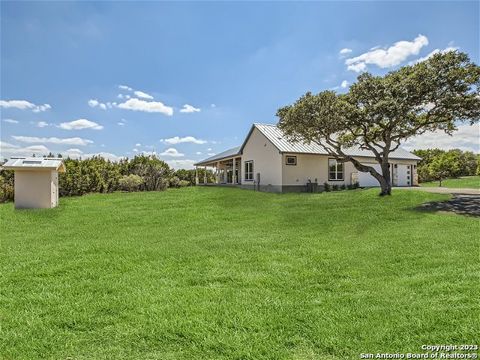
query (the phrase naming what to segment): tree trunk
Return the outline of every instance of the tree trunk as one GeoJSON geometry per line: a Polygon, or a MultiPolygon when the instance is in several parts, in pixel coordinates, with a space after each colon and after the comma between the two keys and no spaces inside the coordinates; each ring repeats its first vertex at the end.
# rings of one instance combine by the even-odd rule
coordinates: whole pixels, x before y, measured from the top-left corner
{"type": "Polygon", "coordinates": [[[381,167],[382,172],[382,176],[379,180],[381,188],[380,196],[391,195],[391,186],[392,188],[391,181],[390,170],[388,162],[388,159],[382,162],[381,167]]]}
{"type": "Polygon", "coordinates": [[[442,187],[442,178],[440,178],[439,181],[439,187],[442,187]]]}

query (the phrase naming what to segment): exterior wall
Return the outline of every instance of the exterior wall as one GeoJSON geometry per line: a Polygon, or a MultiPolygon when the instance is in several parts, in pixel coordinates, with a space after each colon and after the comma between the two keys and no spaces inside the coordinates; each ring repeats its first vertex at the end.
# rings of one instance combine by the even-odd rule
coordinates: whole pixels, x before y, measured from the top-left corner
{"type": "Polygon", "coordinates": [[[43,171],[39,171],[17,170],[15,173],[15,208],[49,208],[57,206],[58,202],[58,175],[56,171],[45,170],[43,171]]]}
{"type": "Polygon", "coordinates": [[[277,149],[258,129],[254,128],[243,150],[241,165],[241,177],[242,175],[241,183],[243,188],[253,188],[254,184],[254,181],[245,181],[245,162],[248,161],[253,160],[253,166],[254,180],[256,181],[257,177],[257,173],[260,173],[260,190],[269,191],[268,189],[273,189],[270,191],[281,191],[282,179],[282,165],[281,167],[282,156],[277,149]]]}
{"type": "MultiPolygon", "coordinates": [[[[350,185],[357,181],[358,177],[358,171],[351,162],[346,162],[344,166],[344,177],[343,181],[334,181],[328,180],[328,163],[329,155],[324,155],[286,153],[282,155],[282,176],[283,184],[282,192],[304,191],[308,180],[315,182],[316,179],[319,186],[318,190],[321,191],[325,182],[331,185],[350,185]],[[297,156],[297,165],[286,165],[286,156],[297,156]]],[[[393,159],[389,162],[393,165],[395,164],[411,166],[412,174],[411,180],[414,186],[418,184],[418,177],[416,174],[416,160],[401,160],[393,159]]],[[[363,163],[368,164],[377,164],[372,158],[362,157],[356,158],[363,163]]]]}
{"type": "Polygon", "coordinates": [[[317,179],[317,184],[322,185],[326,182],[331,185],[348,185],[352,183],[351,178],[351,174],[357,171],[350,162],[344,164],[344,181],[328,181],[328,160],[330,157],[326,155],[304,154],[290,154],[286,153],[282,155],[282,172],[283,184],[287,189],[296,186],[305,187],[308,181],[309,180],[313,182],[317,179]],[[297,156],[297,165],[286,165],[286,156],[297,156]]]}

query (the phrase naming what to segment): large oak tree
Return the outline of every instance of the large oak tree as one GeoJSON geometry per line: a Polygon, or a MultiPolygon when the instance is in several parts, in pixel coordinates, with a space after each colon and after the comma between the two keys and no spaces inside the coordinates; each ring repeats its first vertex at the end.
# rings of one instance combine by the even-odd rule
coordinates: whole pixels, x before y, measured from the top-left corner
{"type": "Polygon", "coordinates": [[[381,195],[391,195],[391,183],[389,167],[389,155],[399,147],[401,143],[410,138],[431,131],[442,130],[449,134],[455,132],[458,122],[478,122],[480,118],[480,67],[472,62],[466,54],[454,51],[434,55],[427,60],[411,66],[406,66],[382,76],[374,76],[368,73],[361,74],[346,94],[337,94],[332,91],[323,91],[316,95],[308,92],[291,105],[278,109],[279,125],[289,139],[315,143],[323,147],[329,155],[342,162],[352,162],[356,169],[363,172],[368,172],[377,179],[381,187],[381,195]],[[381,171],[377,171],[374,167],[363,164],[349,153],[348,148],[357,147],[371,152],[380,166],[381,171]]]}

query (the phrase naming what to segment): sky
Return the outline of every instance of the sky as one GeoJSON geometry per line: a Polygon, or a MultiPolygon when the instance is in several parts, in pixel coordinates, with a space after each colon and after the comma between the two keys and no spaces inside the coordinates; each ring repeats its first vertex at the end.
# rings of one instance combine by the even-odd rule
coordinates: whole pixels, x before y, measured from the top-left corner
{"type": "MultiPolygon", "coordinates": [[[[466,52],[475,63],[479,64],[479,2],[442,1],[408,2],[216,2],[2,2],[1,1],[0,157],[42,155],[51,152],[79,158],[99,154],[112,159],[153,152],[176,168],[191,168],[194,162],[241,144],[253,123],[277,123],[276,109],[293,102],[307,91],[317,92],[329,89],[344,93],[362,71],[379,75],[416,61],[421,61],[433,53],[453,49],[466,52]]],[[[437,147],[479,151],[479,128],[462,125],[454,136],[429,133],[405,143],[407,149],[437,147]]]]}

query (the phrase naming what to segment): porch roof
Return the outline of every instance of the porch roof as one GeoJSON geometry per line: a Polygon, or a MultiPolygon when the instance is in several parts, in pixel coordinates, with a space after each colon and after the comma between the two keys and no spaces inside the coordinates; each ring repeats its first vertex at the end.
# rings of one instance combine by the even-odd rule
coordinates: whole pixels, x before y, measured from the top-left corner
{"type": "Polygon", "coordinates": [[[194,166],[206,166],[212,163],[229,158],[240,155],[240,146],[239,146],[232,148],[220,153],[206,159],[200,161],[194,164],[194,166]]]}

